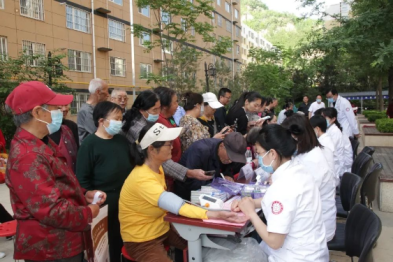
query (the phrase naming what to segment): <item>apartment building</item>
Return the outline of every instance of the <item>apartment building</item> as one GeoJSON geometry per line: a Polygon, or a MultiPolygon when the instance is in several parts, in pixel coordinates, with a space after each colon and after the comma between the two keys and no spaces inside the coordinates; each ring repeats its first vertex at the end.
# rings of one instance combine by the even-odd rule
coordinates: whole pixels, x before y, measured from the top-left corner
{"type": "Polygon", "coordinates": [[[243,64],[247,64],[253,61],[252,60],[252,59],[249,55],[249,50],[252,48],[260,48],[266,50],[270,50],[273,48],[273,44],[264,38],[262,33],[261,32],[257,32],[249,27],[245,24],[242,24],[242,33],[241,31],[242,38],[242,42],[241,46],[242,52],[241,56],[242,62],[243,64]]]}
{"type": "MultiPolygon", "coordinates": [[[[147,53],[143,41],[153,41],[157,35],[146,33],[142,38],[134,37],[131,32],[131,25],[135,23],[149,29],[155,24],[155,16],[157,12],[162,16],[171,16],[159,10],[152,10],[148,7],[142,8],[137,7],[135,1],[129,0],[34,0],[0,0],[0,59],[5,59],[9,56],[15,57],[24,50],[30,54],[39,54],[46,55],[50,51],[58,50],[68,55],[61,62],[71,70],[65,73],[71,80],[65,83],[78,91],[71,112],[76,113],[88,96],[87,90],[89,81],[93,78],[98,77],[107,81],[112,88],[120,87],[124,88],[131,94],[150,87],[146,82],[145,76],[151,72],[160,73],[163,65],[163,50],[157,48],[147,53]]],[[[214,33],[216,37],[230,37],[234,43],[232,48],[220,58],[215,57],[208,51],[209,45],[197,37],[195,42],[188,45],[204,52],[204,60],[195,76],[200,79],[204,79],[204,71],[203,62],[212,63],[221,58],[233,70],[233,77],[241,64],[241,56],[240,49],[241,37],[240,0],[213,0],[212,4],[214,8],[213,19],[203,18],[215,26],[214,33]]],[[[178,16],[169,18],[181,21],[178,16]]]]}
{"type": "Polygon", "coordinates": [[[329,29],[335,26],[339,26],[338,20],[337,22],[335,18],[335,17],[339,16],[342,18],[347,18],[351,16],[351,7],[349,3],[345,2],[338,2],[338,3],[326,6],[325,9],[326,16],[323,18],[325,22],[325,27],[329,29]]]}

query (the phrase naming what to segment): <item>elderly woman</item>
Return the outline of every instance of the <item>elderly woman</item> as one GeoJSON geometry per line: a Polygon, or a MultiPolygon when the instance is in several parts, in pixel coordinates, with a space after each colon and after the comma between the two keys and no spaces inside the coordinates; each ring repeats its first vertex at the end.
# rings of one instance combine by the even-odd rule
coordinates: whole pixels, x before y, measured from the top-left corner
{"type": "Polygon", "coordinates": [[[245,218],[238,217],[236,213],[224,211],[208,211],[204,209],[187,204],[179,197],[172,193],[168,192],[162,167],[163,163],[172,157],[173,140],[179,136],[182,128],[174,128],[168,129],[164,125],[156,123],[152,127],[147,126],[141,131],[139,139],[132,146],[131,152],[133,164],[135,167],[125,182],[121,192],[119,204],[119,217],[121,225],[121,232],[126,250],[131,254],[136,261],[143,262],[158,261],[163,262],[167,262],[171,261],[167,255],[163,245],[170,245],[182,250],[186,248],[187,242],[179,236],[175,229],[167,222],[163,219],[168,212],[192,218],[203,219],[223,219],[234,222],[243,222],[245,218]]]}
{"type": "MultiPolygon", "coordinates": [[[[12,112],[17,129],[11,144],[6,174],[6,183],[9,188],[13,212],[18,224],[14,246],[14,259],[29,261],[61,261],[65,262],[82,261],[84,248],[83,233],[90,229],[89,225],[99,212],[99,206],[92,203],[96,191],[86,191],[81,188],[72,170],[66,163],[65,159],[54,142],[47,137],[60,129],[63,116],[58,107],[72,103],[73,96],[60,95],[55,93],[44,84],[36,81],[32,81],[21,84],[13,90],[6,100],[7,109],[12,112]]],[[[99,204],[105,201],[106,194],[102,192],[102,198],[99,204]]]]}
{"type": "Polygon", "coordinates": [[[96,133],[87,137],[82,144],[79,150],[77,163],[76,174],[81,186],[86,189],[97,188],[103,191],[107,194],[108,214],[108,230],[110,261],[112,262],[120,260],[121,249],[123,244],[120,234],[120,226],[118,218],[118,204],[121,188],[125,180],[132,169],[130,159],[131,158],[127,139],[123,136],[119,134],[122,126],[122,110],[120,106],[109,101],[105,101],[97,104],[93,112],[93,119],[97,129],[96,133]]]}

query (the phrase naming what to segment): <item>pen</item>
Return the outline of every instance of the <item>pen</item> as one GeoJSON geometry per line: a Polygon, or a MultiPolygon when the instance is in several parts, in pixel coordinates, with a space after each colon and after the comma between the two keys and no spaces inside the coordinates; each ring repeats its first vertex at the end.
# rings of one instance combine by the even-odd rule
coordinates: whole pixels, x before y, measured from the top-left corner
{"type": "Polygon", "coordinates": [[[221,173],[220,172],[221,177],[225,180],[226,180],[223,174],[221,173]]]}

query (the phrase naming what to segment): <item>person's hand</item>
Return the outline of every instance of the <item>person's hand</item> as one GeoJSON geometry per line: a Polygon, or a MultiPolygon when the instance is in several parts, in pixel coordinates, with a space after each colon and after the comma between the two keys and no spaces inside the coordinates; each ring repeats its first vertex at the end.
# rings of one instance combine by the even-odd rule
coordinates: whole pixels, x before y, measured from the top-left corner
{"type": "Polygon", "coordinates": [[[98,190],[94,190],[92,191],[87,191],[85,195],[85,196],[87,203],[91,204],[93,202],[94,196],[96,192],[100,192],[100,199],[96,204],[100,206],[101,205],[105,202],[107,197],[106,193],[103,192],[98,190]]]}
{"type": "Polygon", "coordinates": [[[251,161],[253,162],[255,167],[258,168],[259,166],[259,162],[257,158],[251,161]]]}
{"type": "Polygon", "coordinates": [[[261,119],[257,121],[256,120],[255,125],[257,127],[262,127],[262,126],[265,121],[264,119],[261,119]]]}
{"type": "Polygon", "coordinates": [[[91,204],[87,206],[91,209],[92,215],[93,218],[97,217],[99,213],[100,209],[98,205],[96,204],[92,205],[94,204],[91,204]]]}
{"type": "Polygon", "coordinates": [[[211,180],[214,177],[212,176],[206,176],[204,171],[200,169],[195,169],[193,170],[188,170],[186,175],[187,175],[188,178],[192,178],[203,181],[211,180]]]}
{"type": "Polygon", "coordinates": [[[234,182],[234,179],[232,177],[228,176],[224,176],[226,180],[231,181],[229,182],[234,182]]]}
{"type": "Polygon", "coordinates": [[[255,213],[255,204],[253,199],[249,197],[245,197],[240,201],[239,206],[240,210],[247,216],[250,217],[251,214],[255,213]]]}
{"type": "Polygon", "coordinates": [[[216,136],[215,134],[213,138],[219,139],[223,140],[224,139],[226,134],[224,134],[220,132],[221,133],[217,133],[216,136]]]}
{"type": "Polygon", "coordinates": [[[231,210],[235,212],[239,212],[241,211],[239,206],[240,200],[236,199],[232,201],[231,206],[231,210]]]}
{"type": "Polygon", "coordinates": [[[211,219],[219,219],[227,221],[233,223],[243,223],[247,221],[249,219],[245,216],[239,215],[238,213],[226,211],[208,211],[207,214],[208,218],[211,219]]]}
{"type": "Polygon", "coordinates": [[[354,136],[357,138],[360,138],[361,136],[362,135],[358,134],[354,136]]]}

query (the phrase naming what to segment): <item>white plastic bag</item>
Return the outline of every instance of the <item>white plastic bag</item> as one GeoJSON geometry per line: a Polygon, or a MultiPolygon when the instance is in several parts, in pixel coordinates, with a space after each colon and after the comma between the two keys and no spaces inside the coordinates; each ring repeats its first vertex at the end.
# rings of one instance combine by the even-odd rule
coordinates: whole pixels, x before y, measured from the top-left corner
{"type": "Polygon", "coordinates": [[[203,261],[206,262],[268,262],[268,257],[261,248],[255,239],[251,238],[244,238],[241,243],[237,244],[232,244],[231,246],[227,246],[228,241],[225,239],[220,239],[213,241],[216,243],[226,247],[231,249],[229,250],[223,250],[211,248],[205,248],[203,254],[203,261]]]}

